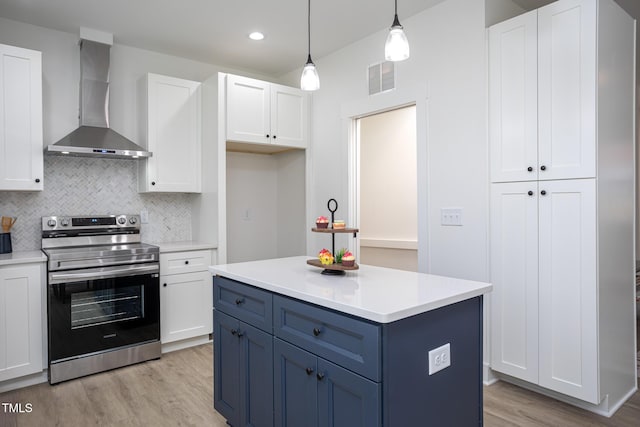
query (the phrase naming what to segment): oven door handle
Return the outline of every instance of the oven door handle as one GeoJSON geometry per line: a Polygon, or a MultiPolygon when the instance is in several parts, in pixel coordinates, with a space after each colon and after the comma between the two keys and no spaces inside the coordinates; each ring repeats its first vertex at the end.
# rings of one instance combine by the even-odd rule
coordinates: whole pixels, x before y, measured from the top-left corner
{"type": "Polygon", "coordinates": [[[49,272],[49,284],[69,283],[90,280],[103,279],[128,276],[151,274],[160,272],[158,262],[144,265],[134,265],[110,267],[105,267],[88,269],[77,271],[53,272],[49,272]]]}

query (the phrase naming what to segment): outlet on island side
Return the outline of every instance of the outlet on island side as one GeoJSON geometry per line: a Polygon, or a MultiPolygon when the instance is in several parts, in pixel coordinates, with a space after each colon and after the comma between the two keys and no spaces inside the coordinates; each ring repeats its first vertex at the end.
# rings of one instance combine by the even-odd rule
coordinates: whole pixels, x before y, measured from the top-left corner
{"type": "Polygon", "coordinates": [[[432,375],[450,366],[451,365],[450,342],[444,345],[432,350],[428,351],[429,367],[429,375],[432,375]]]}

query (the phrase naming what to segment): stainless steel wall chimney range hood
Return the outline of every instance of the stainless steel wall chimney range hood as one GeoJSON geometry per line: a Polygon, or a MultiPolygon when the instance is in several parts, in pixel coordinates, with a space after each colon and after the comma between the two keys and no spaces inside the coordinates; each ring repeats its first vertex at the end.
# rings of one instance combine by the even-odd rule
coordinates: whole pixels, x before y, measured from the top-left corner
{"type": "Polygon", "coordinates": [[[45,147],[45,154],[93,157],[134,159],[151,157],[152,154],[123,136],[109,128],[109,81],[110,45],[82,38],[81,34],[80,51],[81,79],[80,92],[80,127],[69,134],[54,144],[45,147]]]}

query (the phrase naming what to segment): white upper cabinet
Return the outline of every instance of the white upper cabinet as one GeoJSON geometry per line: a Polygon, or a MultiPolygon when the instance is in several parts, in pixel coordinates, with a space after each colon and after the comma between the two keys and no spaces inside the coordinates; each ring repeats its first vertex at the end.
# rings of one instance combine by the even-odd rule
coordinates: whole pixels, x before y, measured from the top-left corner
{"type": "Polygon", "coordinates": [[[596,79],[596,30],[596,1],[572,0],[564,0],[539,9],[538,18],[538,137],[539,179],[591,178],[596,176],[596,92],[598,83],[596,79]]]}
{"type": "Polygon", "coordinates": [[[226,93],[227,141],[242,142],[258,144],[269,144],[299,148],[305,148],[307,144],[308,102],[308,94],[298,89],[235,75],[227,75],[226,93]]]}
{"type": "Polygon", "coordinates": [[[491,176],[493,182],[537,180],[538,174],[537,74],[537,11],[533,11],[491,27],[489,33],[490,44],[489,53],[490,72],[489,77],[490,92],[489,96],[490,122],[491,176]]]}
{"type": "Polygon", "coordinates": [[[490,99],[491,177],[494,182],[582,178],[595,177],[596,92],[598,83],[596,79],[596,1],[563,0],[496,25],[490,28],[489,78],[491,88],[490,99]]]}
{"type": "Polygon", "coordinates": [[[147,122],[142,125],[144,130],[143,139],[146,139],[146,148],[153,153],[152,157],[139,161],[139,192],[186,192],[199,193],[201,189],[201,104],[200,83],[182,79],[154,74],[147,74],[142,86],[143,93],[141,98],[144,103],[141,116],[147,122]]]}
{"type": "Polygon", "coordinates": [[[0,190],[29,191],[41,191],[43,187],[43,142],[42,119],[42,61],[40,52],[0,44],[0,190]]]}

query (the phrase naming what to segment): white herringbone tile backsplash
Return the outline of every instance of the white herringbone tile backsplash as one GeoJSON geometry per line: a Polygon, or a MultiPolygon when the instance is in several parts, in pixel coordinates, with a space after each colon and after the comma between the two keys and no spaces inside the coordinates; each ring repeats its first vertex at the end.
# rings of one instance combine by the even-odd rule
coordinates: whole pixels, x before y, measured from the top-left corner
{"type": "Polygon", "coordinates": [[[91,215],[121,213],[138,214],[144,209],[148,209],[150,223],[142,225],[142,240],[146,242],[165,242],[191,240],[191,205],[196,194],[140,194],[137,190],[137,162],[133,160],[72,157],[44,156],[44,192],[0,192],[0,216],[11,216],[19,218],[11,230],[13,251],[36,250],[40,248],[40,239],[41,217],[53,215],[91,215]]]}

